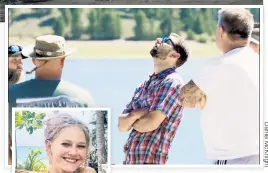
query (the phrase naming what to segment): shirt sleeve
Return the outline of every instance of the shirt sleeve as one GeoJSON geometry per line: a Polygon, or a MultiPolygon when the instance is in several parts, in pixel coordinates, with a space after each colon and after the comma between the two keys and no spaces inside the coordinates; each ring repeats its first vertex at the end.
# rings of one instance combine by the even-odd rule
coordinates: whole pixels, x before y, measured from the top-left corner
{"type": "Polygon", "coordinates": [[[173,113],[178,106],[180,106],[179,101],[179,97],[181,85],[177,82],[173,81],[168,81],[170,82],[167,82],[163,85],[159,87],[154,96],[151,107],[150,107],[149,111],[154,111],[158,110],[165,114],[168,117],[173,113]]]}
{"type": "Polygon", "coordinates": [[[196,74],[192,79],[192,80],[196,85],[200,89],[204,92],[206,93],[207,87],[208,87],[207,82],[208,81],[210,81],[213,74],[217,73],[217,68],[214,67],[208,64],[206,64],[203,66],[198,70],[197,70],[196,74]]]}
{"type": "Polygon", "coordinates": [[[126,114],[129,113],[134,110],[132,106],[132,103],[134,99],[136,94],[141,90],[141,87],[140,87],[136,88],[136,89],[133,96],[131,100],[126,106],[122,113],[122,114],[126,114]]]}

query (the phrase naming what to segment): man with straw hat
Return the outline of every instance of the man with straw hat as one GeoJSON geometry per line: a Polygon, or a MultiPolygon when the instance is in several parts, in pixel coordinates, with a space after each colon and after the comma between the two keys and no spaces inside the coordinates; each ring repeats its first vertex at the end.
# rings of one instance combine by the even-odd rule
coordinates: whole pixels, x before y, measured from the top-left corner
{"type": "Polygon", "coordinates": [[[35,78],[9,87],[8,95],[9,109],[9,134],[11,134],[11,111],[12,107],[90,107],[94,105],[92,96],[88,91],[77,86],[69,82],[61,80],[62,74],[64,67],[65,62],[65,58],[75,51],[67,49],[65,45],[66,43],[64,38],[60,36],[52,35],[45,35],[36,38],[35,46],[26,48],[22,52],[23,56],[31,58],[33,63],[36,67],[32,70],[30,72],[26,72],[26,74],[32,74],[35,70],[35,78]]]}

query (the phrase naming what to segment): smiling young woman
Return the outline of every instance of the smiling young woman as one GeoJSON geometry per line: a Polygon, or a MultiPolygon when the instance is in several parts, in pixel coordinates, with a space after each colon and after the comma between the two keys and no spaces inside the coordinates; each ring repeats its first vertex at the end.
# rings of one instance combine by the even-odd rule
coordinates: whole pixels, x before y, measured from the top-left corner
{"type": "Polygon", "coordinates": [[[88,159],[89,144],[90,140],[88,127],[80,121],[67,114],[60,114],[60,115],[49,117],[46,122],[45,137],[46,150],[50,162],[48,173],[62,173],[66,172],[71,173],[95,173],[95,170],[89,167],[87,163],[88,159]]]}

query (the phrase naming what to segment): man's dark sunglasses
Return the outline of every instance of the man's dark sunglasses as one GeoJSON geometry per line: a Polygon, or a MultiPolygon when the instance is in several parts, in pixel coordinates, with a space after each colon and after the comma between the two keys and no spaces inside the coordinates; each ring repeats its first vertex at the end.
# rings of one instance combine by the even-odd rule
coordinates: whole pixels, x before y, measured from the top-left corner
{"type": "Polygon", "coordinates": [[[173,47],[177,53],[181,53],[179,51],[178,45],[177,47],[172,40],[168,37],[163,37],[162,40],[163,43],[168,43],[166,42],[170,41],[173,47]]]}
{"type": "Polygon", "coordinates": [[[22,51],[22,47],[17,45],[12,45],[8,47],[8,56],[10,56],[18,53],[22,51]]]}

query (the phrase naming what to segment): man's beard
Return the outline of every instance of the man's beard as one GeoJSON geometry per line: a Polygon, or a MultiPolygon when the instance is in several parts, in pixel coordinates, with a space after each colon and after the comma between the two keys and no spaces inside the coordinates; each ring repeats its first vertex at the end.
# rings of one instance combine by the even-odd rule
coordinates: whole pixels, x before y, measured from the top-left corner
{"type": "Polygon", "coordinates": [[[16,69],[8,69],[8,78],[9,86],[15,84],[19,81],[21,73],[16,71],[16,69]]]}
{"type": "Polygon", "coordinates": [[[158,51],[156,46],[155,46],[151,49],[150,53],[152,57],[156,58],[158,54],[158,51]]]}
{"type": "Polygon", "coordinates": [[[159,48],[155,46],[151,49],[150,53],[152,57],[158,59],[165,60],[169,51],[168,49],[159,49],[159,48]]]}

